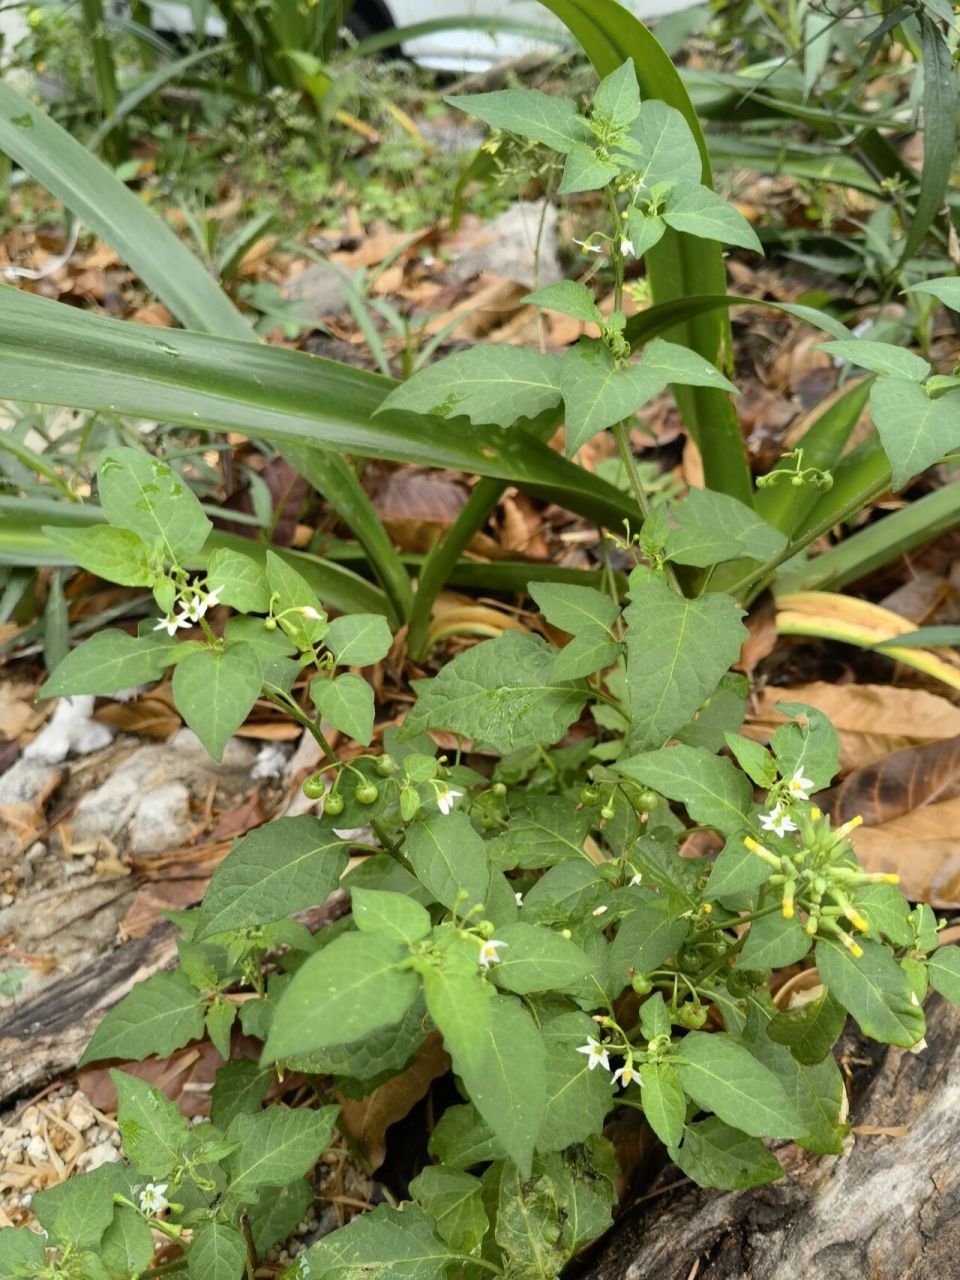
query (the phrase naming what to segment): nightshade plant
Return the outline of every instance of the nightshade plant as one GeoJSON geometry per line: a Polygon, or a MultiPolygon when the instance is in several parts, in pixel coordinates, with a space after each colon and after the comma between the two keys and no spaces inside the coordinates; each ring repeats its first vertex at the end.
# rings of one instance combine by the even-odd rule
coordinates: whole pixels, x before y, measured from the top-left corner
{"type": "MultiPolygon", "coordinates": [[[[814,1152],[840,1154],[849,1138],[843,1079],[831,1051],[850,1013],[866,1036],[909,1049],[922,1048],[927,987],[960,1000],[960,947],[941,945],[931,908],[909,905],[890,876],[862,873],[849,838],[855,823],[835,828],[815,803],[838,771],[838,737],[818,710],[782,702],[785,720],[765,747],[741,734],[748,684],[732,671],[746,634],[737,597],[799,548],[785,532],[730,496],[704,490],[655,506],[623,545],[635,555],[625,591],[536,582],[529,590],[544,619],[570,638],[561,648],[517,630],[476,645],[415,686],[417,698],[402,725],[384,733],[384,751],[338,760],[326,737],[324,721],[366,745],[373,740],[373,694],[356,670],[385,656],[391,635],[379,615],[329,619],[310,587],[279,555],[206,548],[211,530],[199,503],[161,460],[117,448],[102,455],[98,479],[107,528],[63,532],[77,561],[112,581],[151,588],[159,612],[136,637],[109,630],[81,644],[55,669],[42,694],[104,693],[151,681],[171,666],[177,707],[215,756],[260,695],[283,707],[319,742],[325,763],[303,786],[319,813],[280,818],[241,837],[215,872],[200,908],[178,913],[180,966],[142,982],[102,1020],[83,1062],[165,1056],[206,1033],[227,1059],[234,1020],[263,1046],[260,1060],[227,1060],[213,1086],[211,1123],[191,1127],[144,1082],[114,1071],[127,1163],[80,1176],[33,1202],[47,1235],[0,1231],[0,1277],[114,1280],[153,1275],[150,1227],[184,1246],[177,1268],[197,1280],[248,1280],[264,1251],[287,1237],[313,1198],[306,1177],[338,1123],[336,1108],[263,1107],[271,1084],[292,1071],[359,1098],[402,1073],[429,1036],[441,1038],[463,1100],[443,1112],[406,1205],[383,1205],[312,1245],[287,1274],[294,1280],[552,1277],[611,1221],[616,1163],[603,1124],[616,1107],[638,1108],[679,1169],[703,1186],[740,1189],[777,1179],[783,1168],[764,1139],[791,1140],[814,1152]],[[809,1004],[780,1011],[769,994],[773,969],[814,964],[821,984],[809,1004]],[[294,918],[342,886],[352,914],[315,936],[294,918]],[[455,735],[457,751],[437,755],[436,732],[455,735]],[[708,589],[732,565],[737,591],[708,589]]],[[[679,217],[689,232],[752,245],[748,225],[696,182],[685,123],[661,103],[640,101],[629,63],[602,82],[589,118],[554,100],[513,91],[467,102],[482,118],[562,149],[567,190],[606,186],[610,221],[584,244],[610,253],[620,290],[624,263],[679,217]]],[[[569,453],[610,426],[644,511],[626,427],[634,410],[668,383],[729,386],[716,370],[681,346],[655,340],[634,360],[620,310],[603,320],[586,288],[564,284],[534,298],[598,324],[601,333],[560,358],[501,348],[458,355],[393,392],[393,405],[435,414],[494,412],[504,425],[565,402],[569,453]]],[[[916,366],[864,343],[837,352],[881,373],[877,388],[907,382],[931,404],[952,404],[950,376],[922,389],[916,366]]],[[[790,488],[829,488],[827,472],[797,462],[790,488]]]]}

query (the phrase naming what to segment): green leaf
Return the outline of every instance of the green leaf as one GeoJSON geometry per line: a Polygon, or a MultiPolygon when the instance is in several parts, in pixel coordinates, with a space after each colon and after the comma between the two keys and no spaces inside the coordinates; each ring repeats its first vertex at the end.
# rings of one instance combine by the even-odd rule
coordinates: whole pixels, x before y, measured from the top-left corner
{"type": "Polygon", "coordinates": [[[489,1225],[482,1198],[482,1185],[479,1179],[458,1169],[436,1165],[426,1167],[410,1184],[410,1193],[435,1222],[437,1234],[455,1251],[468,1254],[477,1251],[489,1225]]]}
{"type": "Polygon", "coordinates": [[[305,1219],[315,1200],[314,1191],[306,1179],[298,1178],[279,1190],[273,1188],[265,1189],[256,1205],[249,1208],[247,1212],[257,1257],[262,1257],[275,1245],[285,1243],[293,1233],[299,1223],[305,1219]]]}
{"type": "Polygon", "coordinates": [[[220,600],[225,604],[244,613],[267,614],[270,604],[270,590],[264,567],[251,557],[228,548],[218,548],[211,555],[207,564],[207,575],[210,589],[216,589],[220,600]]]}
{"type": "Polygon", "coordinates": [[[752,1137],[713,1116],[685,1128],[683,1145],[673,1155],[675,1163],[699,1185],[733,1191],[746,1189],[774,1181],[783,1176],[783,1170],[776,1158],[756,1137],[752,1137]]]}
{"type": "MultiPolygon", "coordinates": [[[[940,212],[951,181],[957,155],[957,123],[958,83],[951,45],[935,20],[933,5],[928,5],[918,15],[920,31],[920,57],[923,68],[924,157],[919,192],[906,236],[903,241],[897,268],[901,268],[915,256],[940,212]]],[[[952,26],[952,12],[948,22],[952,26]]]]}
{"type": "Polygon", "coordinates": [[[730,838],[714,863],[704,893],[704,901],[734,899],[757,888],[765,883],[772,873],[772,868],[747,850],[739,838],[730,838]]]}
{"type": "Polygon", "coordinates": [[[571,281],[561,281],[546,286],[523,297],[520,301],[571,316],[586,323],[603,324],[603,316],[595,302],[593,292],[585,285],[571,281]]]}
{"type": "Polygon", "coordinates": [[[180,1162],[181,1154],[189,1133],[188,1123],[175,1104],[167,1099],[161,1092],[138,1077],[113,1069],[109,1074],[116,1090],[118,1105],[118,1123],[125,1153],[139,1172],[155,1180],[169,1175],[180,1162]]]}
{"type": "Polygon", "coordinates": [[[763,253],[761,242],[748,221],[730,204],[725,201],[708,187],[693,183],[680,183],[670,191],[662,216],[669,227],[683,233],[763,253]]]}
{"type": "Polygon", "coordinates": [[[693,488],[682,501],[670,505],[675,527],[670,529],[666,542],[666,558],[681,564],[703,567],[743,557],[765,562],[779,555],[787,545],[786,535],[771,526],[744,504],[723,494],[693,488]]]}
{"type": "Polygon", "coordinates": [[[593,146],[575,143],[569,148],[560,183],[557,189],[559,195],[564,195],[597,190],[606,186],[620,171],[621,166],[617,163],[603,158],[593,146]]]}
{"type": "Polygon", "coordinates": [[[130,530],[102,525],[96,525],[88,528],[43,526],[43,530],[60,552],[75,564],[109,581],[128,586],[150,585],[156,577],[150,563],[150,548],[139,534],[130,530]]]}
{"type": "Polygon", "coordinates": [[[675,593],[661,576],[648,569],[635,569],[630,576],[630,604],[625,611],[629,703],[632,721],[628,747],[632,753],[662,746],[694,713],[715,689],[728,668],[737,660],[747,632],[740,620],[743,614],[728,595],[712,592],[690,600],[675,593]]]}
{"type": "Polygon", "coordinates": [[[597,339],[582,339],[562,357],[560,369],[560,385],[566,412],[566,456],[573,457],[581,446],[602,430],[630,417],[644,404],[664,389],[667,384],[666,375],[646,367],[645,363],[630,363],[620,366],[604,343],[597,339]]]}
{"type": "Polygon", "coordinates": [[[610,949],[608,967],[619,991],[629,983],[631,972],[646,973],[658,967],[669,957],[675,954],[688,935],[690,927],[689,922],[677,916],[666,898],[647,894],[642,897],[639,904],[621,923],[610,949]]]}
{"type": "Polygon", "coordinates": [[[818,997],[794,1010],[776,1013],[767,1024],[767,1034],[772,1041],[789,1049],[794,1058],[803,1065],[815,1065],[827,1057],[840,1035],[846,1022],[846,1011],[825,987],[818,997]]]}
{"type": "Polygon", "coordinates": [[[536,1176],[528,1182],[516,1167],[508,1164],[502,1170],[498,1181],[494,1231],[496,1242],[507,1265],[505,1274],[540,1280],[550,1280],[560,1274],[566,1256],[561,1241],[561,1212],[557,1187],[550,1177],[536,1176]]]}
{"type": "Polygon", "coordinates": [[[0,1232],[0,1280],[34,1280],[46,1263],[46,1237],[28,1228],[5,1227],[0,1232]]]}
{"type": "Polygon", "coordinates": [[[640,1026],[643,1038],[649,1041],[659,1036],[669,1036],[671,1032],[671,1018],[662,992],[656,991],[640,1006],[640,1026]]]}
{"type": "Polygon", "coordinates": [[[231,1031],[237,1016],[237,1006],[229,1001],[217,998],[208,1009],[205,1021],[206,1032],[211,1042],[225,1061],[230,1059],[231,1031]]]}
{"type": "Polygon", "coordinates": [[[586,1056],[576,1052],[592,1036],[596,1036],[596,1025],[586,1013],[576,1011],[557,1015],[541,1021],[541,1033],[546,1056],[546,1103],[536,1145],[538,1152],[559,1151],[601,1132],[605,1117],[614,1104],[609,1077],[603,1070],[591,1070],[586,1056]]]}
{"type": "Polygon", "coordinates": [[[553,679],[573,679],[585,676],[612,664],[620,653],[620,644],[612,629],[619,615],[619,609],[611,599],[593,588],[564,584],[530,583],[529,592],[548,621],[573,635],[575,639],[560,651],[551,672],[553,679]]]}
{"type": "Polygon", "coordinates": [[[647,214],[634,207],[628,211],[627,228],[634,255],[639,258],[644,256],[660,242],[667,230],[666,224],[660,216],[647,214]]]}
{"type": "Polygon", "coordinates": [[[419,700],[407,716],[402,733],[406,739],[428,729],[446,729],[486,743],[504,754],[529,746],[556,743],[580,714],[590,691],[583,680],[554,682],[550,675],[557,651],[538,637],[509,630],[496,639],[479,643],[447,663],[434,679],[412,681],[419,700]]]}
{"type": "Polygon", "coordinates": [[[458,904],[458,895],[465,891],[467,907],[486,901],[489,882],[489,868],[485,844],[464,812],[455,811],[448,814],[436,813],[408,828],[404,848],[405,858],[417,877],[438,902],[450,909],[464,906],[463,899],[458,904]]]}
{"type": "Polygon", "coordinates": [[[322,1239],[303,1255],[299,1263],[311,1280],[344,1280],[348,1276],[376,1275],[376,1280],[449,1280],[455,1266],[461,1265],[451,1254],[450,1246],[436,1234],[432,1219],[416,1205],[408,1204],[401,1211],[382,1204],[371,1212],[357,1215],[348,1226],[322,1239]]]}
{"type": "MultiPolygon", "coordinates": [[[[262,618],[234,616],[228,620],[224,630],[225,639],[230,643],[242,642],[250,644],[261,659],[263,665],[265,683],[269,682],[270,674],[282,660],[296,653],[296,647],[279,628],[269,629],[262,618]]],[[[294,664],[298,673],[300,668],[294,664]]]]}
{"type": "Polygon", "coordinates": [[[77,694],[107,694],[152,682],[160,677],[177,652],[177,643],[165,634],[135,637],[117,629],[106,629],[89,638],[67,655],[40,689],[38,696],[44,698],[77,694]]]}
{"type": "Polygon", "coordinates": [[[932,295],[952,310],[960,312],[960,276],[948,276],[929,279],[904,288],[903,293],[919,292],[932,295]]]}
{"type": "Polygon", "coordinates": [[[867,884],[858,889],[854,896],[854,903],[870,924],[870,936],[883,935],[896,946],[911,947],[915,938],[915,932],[910,919],[910,905],[900,890],[892,884],[867,884]]]}
{"type": "Polygon", "coordinates": [[[135,986],[129,994],[103,1018],[80,1059],[79,1066],[111,1058],[141,1060],[153,1054],[166,1058],[189,1041],[203,1036],[205,1005],[203,999],[181,972],[156,974],[135,986]]]}
{"type": "Polygon", "coordinates": [[[560,357],[541,353],[531,349],[503,345],[493,348],[479,345],[422,369],[407,381],[396,387],[384,400],[377,411],[396,410],[444,418],[467,417],[474,423],[510,427],[521,418],[531,418],[559,403],[561,370],[560,357]]]}
{"type": "Polygon", "coordinates": [[[144,452],[128,448],[114,448],[103,451],[98,462],[99,503],[110,525],[137,532],[150,546],[158,545],[167,559],[175,563],[198,552],[203,546],[212,527],[198,500],[186,484],[163,462],[144,452]]]}
{"type": "Polygon", "coordinates": [[[339,1107],[327,1106],[315,1110],[303,1108],[290,1110],[280,1106],[272,1106],[258,1113],[236,1115],[225,1133],[227,1140],[239,1143],[239,1147],[227,1159],[225,1167],[228,1178],[227,1194],[235,1201],[243,1204],[255,1202],[260,1189],[266,1187],[281,1187],[309,1172],[329,1143],[339,1107]]]}
{"type": "MultiPolygon", "coordinates": [[[[539,869],[569,859],[585,860],[584,842],[593,824],[594,816],[587,808],[576,809],[572,798],[520,791],[509,796],[510,821],[508,830],[487,843],[487,852],[492,864],[505,870],[518,868],[539,869]]],[[[596,877],[592,865],[584,868],[588,879],[596,877]]],[[[543,880],[534,885],[535,894],[543,880]]]]}
{"type": "Polygon", "coordinates": [[[801,960],[809,951],[812,940],[796,917],[786,919],[781,911],[777,911],[754,920],[751,924],[745,944],[734,964],[735,968],[759,970],[781,968],[801,960]]]}
{"type": "Polygon", "coordinates": [[[136,1210],[124,1205],[117,1205],[114,1211],[113,1220],[104,1233],[99,1245],[101,1261],[110,1275],[118,1280],[126,1280],[131,1273],[138,1275],[151,1265],[154,1254],[153,1238],[150,1227],[136,1210]]]}
{"type": "Polygon", "coordinates": [[[252,831],[236,841],[227,857],[218,865],[204,895],[194,936],[197,942],[221,933],[260,926],[323,903],[336,888],[348,861],[347,845],[311,815],[279,818],[252,831]]]}
{"type": "Polygon", "coordinates": [[[640,92],[632,60],[627,59],[621,66],[602,79],[594,95],[593,104],[593,116],[596,121],[601,121],[613,130],[626,128],[633,124],[641,112],[640,92]]]}
{"type": "Polygon", "coordinates": [[[647,191],[665,184],[672,186],[678,183],[701,183],[702,163],[697,143],[689,126],[680,111],[653,96],[642,104],[639,117],[630,130],[630,144],[631,165],[636,168],[647,191]]]}
{"type": "Polygon", "coordinates": [[[497,986],[521,995],[550,990],[564,991],[578,986],[581,979],[593,971],[594,963],[575,943],[544,927],[526,923],[515,923],[500,927],[497,934],[506,947],[498,964],[490,971],[497,986]]]}
{"type": "Polygon", "coordinates": [[[250,1114],[258,1112],[272,1082],[275,1078],[275,1073],[271,1067],[263,1067],[251,1059],[239,1058],[225,1062],[217,1071],[211,1095],[212,1101],[211,1118],[215,1126],[222,1130],[226,1129],[234,1117],[239,1114],[250,1114]]]}
{"type": "Polygon", "coordinates": [[[407,953],[400,944],[380,934],[346,933],[305,961],[280,999],[264,1051],[263,1062],[286,1059],[330,1046],[348,1043],[380,1028],[399,1021],[418,995],[419,980],[413,972],[399,968],[407,953]]]}
{"type": "Polygon", "coordinates": [[[187,1274],[191,1280],[240,1280],[245,1274],[249,1258],[246,1240],[242,1232],[230,1225],[209,1221],[201,1224],[195,1231],[187,1257],[187,1274]]]}
{"type": "Polygon", "coordinates": [[[676,731],[675,737],[685,745],[703,747],[715,753],[721,751],[725,743],[727,734],[733,734],[743,723],[749,686],[745,676],[731,672],[724,675],[716,689],[704,702],[700,709],[688,723],[676,731]]]}
{"type": "MultiPolygon", "coordinates": [[[[676,385],[691,385],[713,387],[737,395],[737,388],[715,366],[687,347],[655,337],[644,349],[642,368],[664,375],[669,383],[676,385]]],[[[690,493],[708,493],[713,497],[726,497],[708,490],[695,490],[690,493]]],[[[727,502],[734,503],[735,499],[726,499],[727,502]]],[[[755,518],[756,523],[764,523],[755,518]]]]}
{"type": "Polygon", "coordinates": [[[726,758],[714,756],[702,748],[693,748],[680,744],[617,761],[617,770],[673,800],[682,802],[693,820],[729,836],[742,831],[749,826],[748,814],[752,804],[752,790],[746,777],[726,758]]]}
{"type": "Polygon", "coordinates": [[[566,153],[576,144],[588,142],[591,136],[588,124],[578,115],[575,105],[568,99],[547,95],[536,90],[512,89],[490,93],[446,96],[445,101],[494,128],[517,134],[541,143],[555,151],[566,153]]]}
{"type": "Polygon", "coordinates": [[[644,1115],[654,1132],[669,1149],[674,1149],[679,1145],[683,1132],[686,1113],[686,1102],[676,1070],[668,1063],[642,1062],[636,1071],[640,1082],[644,1115]]]}
{"type": "Polygon", "coordinates": [[[173,696],[177,709],[212,757],[219,762],[228,740],[244,722],[259,696],[262,686],[262,673],[260,661],[252,645],[240,642],[220,651],[206,649],[188,654],[176,667],[172,684],[173,696]]]}
{"type": "Polygon", "coordinates": [[[311,698],[321,715],[335,728],[362,745],[369,745],[373,735],[375,712],[373,689],[363,677],[352,673],[345,673],[334,678],[318,677],[311,682],[310,689],[311,698]]]}
{"type": "Polygon", "coordinates": [[[839,738],[830,720],[819,709],[803,703],[777,702],[776,707],[784,715],[801,721],[779,726],[772,736],[770,745],[782,777],[789,779],[798,771],[809,777],[813,784],[810,790],[815,792],[827,786],[839,770],[839,738]]]}
{"type": "MultiPolygon", "coordinates": [[[[61,1245],[77,1249],[96,1248],[113,1217],[115,1207],[113,1198],[116,1193],[131,1194],[129,1171],[124,1165],[109,1163],[91,1172],[78,1174],[35,1195],[31,1204],[32,1211],[40,1225],[61,1245]]],[[[28,1280],[35,1280],[35,1276],[31,1273],[28,1280]]]]}
{"type": "Polygon", "coordinates": [[[801,1121],[789,1099],[780,1080],[733,1037],[725,1033],[690,1032],[679,1045],[675,1063],[683,1089],[700,1107],[714,1112],[721,1120],[754,1136],[790,1138],[801,1136],[803,1130],[801,1121]]]}
{"type": "Polygon", "coordinates": [[[271,593],[277,597],[274,606],[280,627],[300,650],[307,650],[324,639],[328,629],[328,624],[325,612],[313,589],[304,577],[285,560],[274,552],[268,551],[266,555],[266,572],[271,593]]]}
{"type": "Polygon", "coordinates": [[[880,438],[891,465],[893,489],[900,489],[912,478],[960,445],[960,393],[951,392],[934,399],[927,396],[922,387],[899,378],[883,378],[874,383],[870,398],[872,414],[880,438]]]}
{"type": "Polygon", "coordinates": [[[860,939],[863,955],[856,958],[841,944],[821,937],[816,946],[816,964],[822,980],[831,993],[855,1019],[865,1035],[881,1042],[909,1048],[923,1037],[925,1026],[924,1015],[913,995],[909,980],[886,946],[867,938],[860,939]]]}
{"type": "Polygon", "coordinates": [[[773,786],[778,778],[776,766],[769,752],[759,743],[747,738],[731,733],[725,733],[725,741],[740,766],[755,785],[767,789],[773,786]]]}
{"type": "Polygon", "coordinates": [[[932,987],[951,1002],[960,1004],[960,948],[956,945],[946,945],[938,948],[929,959],[928,966],[929,981],[932,987]]]}
{"type": "Polygon", "coordinates": [[[377,662],[386,656],[392,646],[392,634],[385,618],[377,614],[352,614],[338,618],[331,622],[324,641],[339,666],[366,666],[377,662]]]}
{"type": "Polygon", "coordinates": [[[490,1128],[472,1104],[460,1104],[448,1108],[441,1117],[431,1135],[428,1148],[429,1152],[443,1164],[453,1167],[466,1169],[474,1165],[501,1158],[505,1153],[490,1128]]]}
{"type": "Polygon", "coordinates": [[[576,920],[599,903],[601,897],[609,891],[609,883],[598,876],[595,864],[585,861],[567,861],[549,869],[524,896],[524,912],[527,918],[548,925],[565,925],[576,920]]]}
{"type": "Polygon", "coordinates": [[[824,351],[834,357],[875,373],[906,380],[913,383],[923,383],[932,370],[930,364],[921,357],[906,349],[889,343],[862,339],[851,341],[835,341],[819,344],[816,349],[824,351]]]}
{"type": "Polygon", "coordinates": [[[423,906],[400,893],[354,888],[351,892],[351,902],[354,921],[361,932],[383,932],[400,942],[413,943],[426,936],[431,927],[430,915],[423,906]]]}

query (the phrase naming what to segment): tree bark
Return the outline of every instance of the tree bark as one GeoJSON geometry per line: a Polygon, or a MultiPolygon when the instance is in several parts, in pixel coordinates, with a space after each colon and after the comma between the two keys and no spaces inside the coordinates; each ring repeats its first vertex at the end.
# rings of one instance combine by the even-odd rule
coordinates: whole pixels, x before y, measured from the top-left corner
{"type": "MultiPolygon", "coordinates": [[[[949,1280],[960,1272],[960,1010],[935,996],[928,1004],[928,1048],[917,1054],[889,1048],[851,1110],[851,1121],[858,1132],[852,1154],[846,1157],[816,1157],[789,1146],[777,1150],[788,1171],[780,1182],[741,1193],[720,1193],[687,1185],[658,1197],[655,1191],[625,1215],[580,1274],[589,1280],[949,1280]],[[903,1136],[878,1135],[875,1130],[891,1130],[903,1136]]],[[[658,1181],[665,1188],[682,1176],[671,1165],[658,1181]]]]}

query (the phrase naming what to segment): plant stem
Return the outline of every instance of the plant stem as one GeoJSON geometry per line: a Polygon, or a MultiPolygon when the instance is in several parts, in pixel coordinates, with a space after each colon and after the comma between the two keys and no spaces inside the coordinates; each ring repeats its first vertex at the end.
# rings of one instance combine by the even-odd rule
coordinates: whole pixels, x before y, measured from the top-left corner
{"type": "Polygon", "coordinates": [[[340,764],[338,759],[318,724],[303,712],[294,699],[282,691],[264,693],[267,700],[288,713],[292,718],[312,735],[320,747],[325,757],[330,764],[340,764]]]}

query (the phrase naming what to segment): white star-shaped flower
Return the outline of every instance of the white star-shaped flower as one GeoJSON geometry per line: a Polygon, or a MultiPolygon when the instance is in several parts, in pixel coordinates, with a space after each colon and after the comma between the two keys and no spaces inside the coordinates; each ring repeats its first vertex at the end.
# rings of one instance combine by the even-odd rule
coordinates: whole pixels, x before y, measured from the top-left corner
{"type": "Polygon", "coordinates": [[[625,1086],[631,1084],[636,1077],[636,1073],[631,1062],[627,1062],[620,1068],[613,1073],[614,1081],[625,1086]]]}
{"type": "Polygon", "coordinates": [[[760,824],[763,829],[782,837],[788,832],[798,831],[797,825],[784,810],[782,805],[778,803],[769,813],[760,816],[760,824]]]}
{"type": "Polygon", "coordinates": [[[499,949],[507,947],[509,944],[499,940],[494,939],[490,939],[481,943],[479,958],[479,963],[483,969],[488,969],[493,964],[500,962],[499,949]]]}
{"type": "Polygon", "coordinates": [[[305,620],[314,621],[323,621],[323,615],[311,606],[300,607],[298,612],[305,620]]]}
{"type": "Polygon", "coordinates": [[[171,612],[159,620],[153,629],[155,631],[165,630],[170,638],[175,637],[177,630],[190,626],[189,620],[182,615],[175,615],[171,612]]]}
{"type": "Polygon", "coordinates": [[[158,1184],[148,1183],[140,1194],[140,1208],[143,1213],[153,1215],[161,1213],[169,1205],[164,1195],[169,1184],[158,1184]]]}
{"type": "Polygon", "coordinates": [[[813,780],[804,776],[802,768],[798,768],[787,782],[787,790],[792,798],[805,801],[809,799],[809,789],[814,786],[813,780]]]}
{"type": "Polygon", "coordinates": [[[574,237],[572,242],[581,247],[581,251],[585,254],[590,253],[600,253],[604,252],[604,246],[601,244],[593,244],[589,240],[580,240],[574,237]]]}
{"type": "Polygon", "coordinates": [[[635,873],[628,882],[629,887],[633,887],[638,886],[642,884],[642,873],[635,873]]]}
{"type": "Polygon", "coordinates": [[[621,237],[620,242],[620,251],[623,256],[635,256],[635,249],[632,240],[625,237],[621,237]]]}
{"type": "Polygon", "coordinates": [[[464,794],[462,791],[443,785],[437,789],[436,799],[439,811],[444,815],[447,815],[454,809],[456,800],[464,794]]]}
{"type": "Polygon", "coordinates": [[[609,1072],[610,1067],[608,1051],[604,1044],[588,1036],[586,1044],[578,1047],[576,1051],[588,1056],[588,1067],[591,1071],[601,1064],[609,1072]]]}
{"type": "Polygon", "coordinates": [[[520,891],[514,893],[516,904],[518,908],[522,908],[524,904],[523,895],[520,891]]]}

